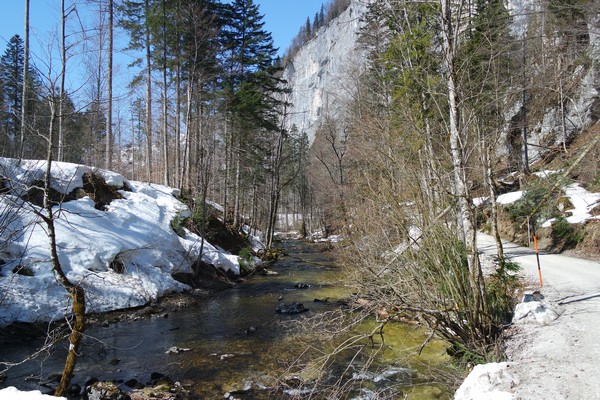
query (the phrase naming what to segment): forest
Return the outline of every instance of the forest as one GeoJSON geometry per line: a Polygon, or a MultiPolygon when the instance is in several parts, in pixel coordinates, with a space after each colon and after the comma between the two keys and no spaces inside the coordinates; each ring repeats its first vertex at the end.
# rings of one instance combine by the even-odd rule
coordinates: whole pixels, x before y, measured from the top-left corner
{"type": "Polygon", "coordinates": [[[45,158],[49,144],[54,160],[86,164],[126,173],[129,178],[160,183],[183,189],[187,196],[209,197],[222,203],[235,226],[239,215],[247,215],[267,232],[275,205],[272,196],[275,177],[283,173],[282,158],[298,158],[303,146],[301,139],[288,137],[281,127],[287,106],[283,96],[287,89],[278,75],[280,65],[270,33],[266,32],[258,6],[253,1],[147,1],[62,2],[61,32],[48,43],[51,52],[47,60],[41,55],[30,53],[28,39],[16,35],[11,38],[1,58],[1,91],[2,127],[0,147],[2,156],[29,159],[45,158]],[[114,58],[124,51],[133,54],[126,83],[120,78],[115,91],[114,58]],[[115,48],[115,40],[126,43],[126,49],[115,48]],[[84,20],[79,9],[85,9],[89,20],[84,20]],[[54,130],[54,140],[49,143],[50,129],[54,130]]]}

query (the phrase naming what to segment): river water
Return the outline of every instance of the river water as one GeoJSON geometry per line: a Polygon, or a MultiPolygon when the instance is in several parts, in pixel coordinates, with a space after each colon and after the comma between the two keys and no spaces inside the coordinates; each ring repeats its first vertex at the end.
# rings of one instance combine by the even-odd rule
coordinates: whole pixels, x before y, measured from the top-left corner
{"type": "MultiPolygon", "coordinates": [[[[309,398],[402,399],[407,397],[413,399],[451,398],[451,391],[443,382],[451,368],[442,343],[433,342],[420,355],[416,352],[427,334],[419,327],[398,323],[389,323],[384,330],[384,346],[378,334],[372,342],[360,336],[378,324],[372,319],[361,322],[339,337],[331,333],[331,319],[349,315],[336,301],[350,297],[341,280],[340,271],[326,255],[298,242],[283,242],[288,254],[271,268],[278,276],[254,276],[234,288],[218,292],[194,307],[183,308],[167,315],[88,328],[73,382],[82,385],[91,377],[121,383],[134,379],[142,383],[150,382],[150,373],[157,372],[183,384],[195,399],[218,399],[231,392],[238,398],[309,398]],[[275,311],[280,303],[302,302],[310,311],[299,315],[282,315],[275,311]],[[306,334],[304,328],[320,318],[326,329],[317,334],[306,334]],[[337,351],[341,342],[359,338],[344,351],[337,351]],[[174,346],[185,351],[166,354],[174,346]],[[278,392],[264,389],[278,386],[278,392]],[[341,394],[340,387],[344,388],[346,394],[341,394]]],[[[63,351],[54,351],[9,371],[7,380],[0,385],[47,391],[40,383],[61,370],[64,357],[63,351]]],[[[22,359],[41,343],[31,342],[0,347],[1,359],[14,361],[22,359]]]]}

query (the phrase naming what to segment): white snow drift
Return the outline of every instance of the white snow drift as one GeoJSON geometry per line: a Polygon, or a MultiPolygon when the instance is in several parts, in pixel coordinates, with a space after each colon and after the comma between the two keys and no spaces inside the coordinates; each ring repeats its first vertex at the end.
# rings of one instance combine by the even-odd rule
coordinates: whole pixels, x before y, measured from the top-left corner
{"type": "MultiPolygon", "coordinates": [[[[190,209],[175,198],[177,190],[163,186],[125,180],[122,175],[75,164],[54,162],[52,166],[52,188],[65,195],[83,186],[83,174],[94,173],[103,177],[108,184],[118,189],[123,198],[114,200],[103,210],[96,210],[94,201],[87,196],[55,206],[53,210],[56,220],[58,252],[61,265],[70,281],[85,287],[88,312],[100,312],[144,305],[169,292],[187,290],[187,286],[173,279],[172,274],[176,272],[192,273],[192,263],[199,258],[201,238],[187,230],[184,238],[178,237],[169,224],[176,215],[190,216],[190,209]],[[123,266],[122,273],[109,267],[114,261],[123,266]]],[[[34,182],[42,180],[46,162],[0,158],[0,174],[4,191],[10,186],[11,192],[0,195],[0,259],[5,262],[0,267],[0,326],[17,321],[25,322],[46,321],[60,318],[69,312],[70,306],[67,293],[56,281],[52,271],[47,230],[39,215],[42,211],[39,207],[23,201],[18,196],[23,195],[34,182]],[[13,273],[20,268],[24,274],[13,273]]],[[[239,258],[204,242],[202,261],[239,275],[239,258]]]]}

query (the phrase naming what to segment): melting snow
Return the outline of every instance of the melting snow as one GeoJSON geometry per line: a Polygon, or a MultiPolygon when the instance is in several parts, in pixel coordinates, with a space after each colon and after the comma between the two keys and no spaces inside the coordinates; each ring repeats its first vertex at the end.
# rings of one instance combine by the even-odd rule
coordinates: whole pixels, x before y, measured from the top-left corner
{"type": "MultiPolygon", "coordinates": [[[[201,238],[188,231],[185,238],[180,238],[169,225],[176,214],[185,217],[191,215],[188,207],[176,199],[177,190],[160,185],[125,180],[121,175],[80,165],[56,162],[52,164],[52,188],[66,194],[83,185],[83,174],[93,172],[102,175],[109,184],[121,189],[126,184],[132,191],[119,190],[123,199],[113,200],[104,212],[96,209],[94,201],[87,196],[53,208],[57,233],[59,260],[69,280],[85,287],[88,312],[101,312],[144,305],[169,292],[186,290],[190,288],[172,278],[174,272],[192,272],[192,264],[199,257],[201,238]],[[122,265],[123,272],[109,267],[114,261],[122,265]]],[[[56,281],[52,270],[47,231],[39,216],[43,210],[11,194],[0,195],[1,222],[0,255],[5,264],[0,267],[0,326],[17,321],[24,322],[45,321],[61,318],[69,311],[69,295],[56,281]],[[14,274],[13,270],[26,267],[28,274],[14,274]]],[[[0,173],[19,194],[25,193],[32,183],[43,179],[46,163],[42,161],[0,159],[0,173]]],[[[202,260],[217,267],[239,274],[239,258],[204,242],[202,260]]]]}

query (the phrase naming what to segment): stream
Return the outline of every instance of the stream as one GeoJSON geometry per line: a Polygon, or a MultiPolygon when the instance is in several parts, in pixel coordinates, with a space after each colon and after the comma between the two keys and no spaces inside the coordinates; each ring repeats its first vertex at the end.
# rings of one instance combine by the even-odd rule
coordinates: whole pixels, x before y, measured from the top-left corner
{"type": "MultiPolygon", "coordinates": [[[[338,386],[347,388],[346,394],[330,398],[369,399],[446,399],[452,397],[452,392],[441,377],[451,374],[450,359],[446,356],[443,343],[431,342],[420,355],[417,351],[427,335],[424,330],[416,326],[399,323],[388,323],[385,328],[385,345],[381,347],[381,339],[377,334],[371,344],[364,338],[348,349],[330,356],[341,341],[372,330],[376,324],[374,320],[362,322],[339,338],[330,333],[308,334],[302,329],[310,318],[322,316],[325,320],[341,314],[342,308],[336,300],[347,299],[350,295],[340,281],[340,271],[326,255],[298,241],[285,241],[280,244],[288,254],[270,268],[277,276],[254,276],[233,288],[217,292],[194,306],[148,318],[88,327],[73,383],[83,386],[90,378],[119,383],[122,388],[130,390],[124,383],[132,380],[148,384],[152,373],[159,373],[181,383],[191,394],[191,399],[219,399],[232,392],[232,399],[293,398],[307,398],[316,379],[326,387],[338,386]],[[302,303],[310,310],[295,316],[275,312],[280,303],[302,303]],[[329,362],[323,371],[315,367],[326,358],[329,362]],[[175,353],[167,353],[173,346],[182,351],[175,353]],[[364,350],[359,355],[355,352],[358,347],[364,350]]],[[[51,380],[51,375],[60,373],[64,362],[64,350],[55,350],[10,370],[0,387],[15,386],[23,390],[49,391],[42,383],[51,380]]],[[[24,343],[0,345],[0,361],[21,361],[43,342],[29,340],[24,343]]],[[[325,398],[314,394],[314,398],[325,398]]]]}

